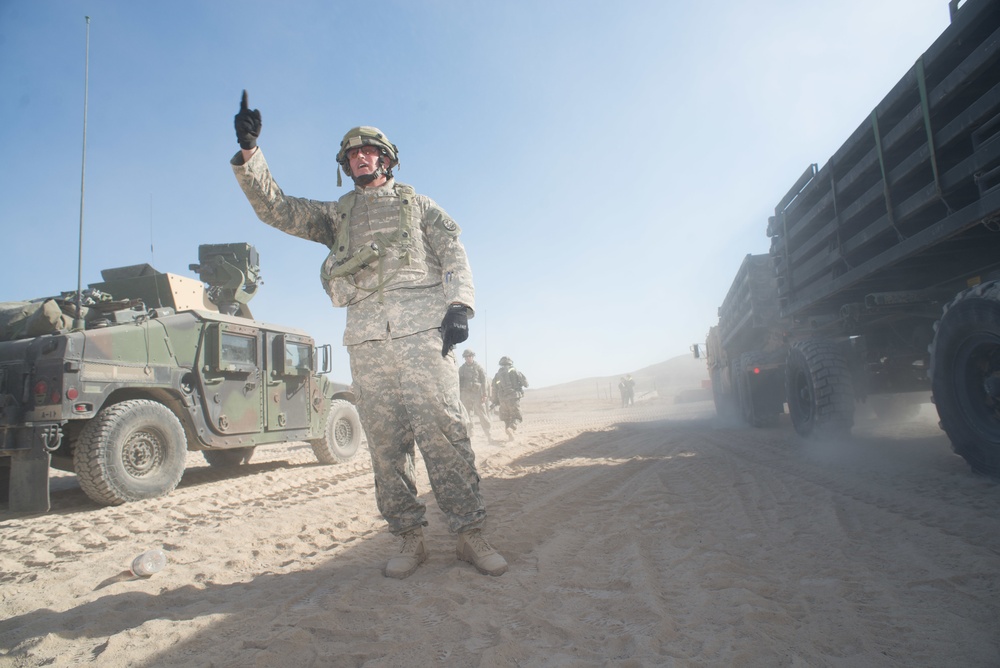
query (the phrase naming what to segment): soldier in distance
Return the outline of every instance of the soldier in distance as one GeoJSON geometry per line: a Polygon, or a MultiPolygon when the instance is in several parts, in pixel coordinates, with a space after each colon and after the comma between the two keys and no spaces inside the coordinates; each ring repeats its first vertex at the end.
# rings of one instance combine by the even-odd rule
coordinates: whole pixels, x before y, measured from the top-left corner
{"type": "Polygon", "coordinates": [[[475,359],[475,352],[469,348],[462,352],[464,363],[458,367],[461,400],[467,411],[471,420],[473,416],[477,418],[490,444],[493,442],[491,431],[491,421],[487,411],[487,405],[489,394],[489,386],[484,369],[475,359]]]}
{"type": "Polygon", "coordinates": [[[449,215],[431,199],[394,180],[393,170],[399,163],[397,149],[379,129],[366,126],[351,128],[343,137],[336,158],[340,170],[353,179],[355,187],[335,202],[286,196],[272,176],[257,142],[261,128],[260,112],[249,107],[245,90],[234,122],[240,150],[230,161],[236,178],[260,220],[286,233],[325,245],[330,251],[320,270],[322,284],[334,306],[348,308],[343,342],[349,353],[358,411],[368,440],[376,484],[377,504],[392,533],[402,538],[401,549],[385,564],[385,576],[405,579],[428,557],[421,527],[427,526],[424,503],[418,499],[415,472],[415,444],[421,451],[438,505],[447,517],[450,531],[458,535],[456,555],[488,575],[502,575],[508,563],[481,535],[487,514],[479,488],[480,480],[460,402],[458,380],[452,347],[468,338],[468,319],[474,315],[474,286],[459,227],[449,215]]]}
{"type": "Polygon", "coordinates": [[[504,355],[499,361],[500,368],[495,375],[492,382],[492,401],[494,405],[499,405],[499,417],[505,424],[505,430],[509,441],[513,440],[514,432],[522,420],[522,416],[519,403],[522,396],[524,388],[529,387],[525,375],[515,368],[510,357],[504,355]]]}

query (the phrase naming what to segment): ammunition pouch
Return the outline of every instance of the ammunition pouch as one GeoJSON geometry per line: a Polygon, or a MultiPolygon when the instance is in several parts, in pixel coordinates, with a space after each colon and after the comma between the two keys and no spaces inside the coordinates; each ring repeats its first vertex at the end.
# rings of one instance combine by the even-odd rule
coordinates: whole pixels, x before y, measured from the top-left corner
{"type": "Polygon", "coordinates": [[[342,262],[338,263],[335,252],[331,251],[321,267],[321,281],[334,306],[342,307],[348,306],[357,295],[359,290],[352,278],[357,271],[379,261],[379,249],[376,243],[360,247],[353,255],[342,262]]]}
{"type": "Polygon", "coordinates": [[[415,210],[411,203],[414,193],[412,187],[397,183],[396,189],[401,199],[399,228],[389,235],[375,234],[375,240],[358,248],[352,255],[346,256],[350,238],[350,213],[356,197],[354,192],[347,193],[336,203],[340,223],[328,256],[321,266],[320,279],[334,306],[349,306],[361,290],[368,294],[378,291],[381,302],[384,289],[395,276],[401,267],[410,264],[411,229],[420,223],[415,220],[415,210]],[[359,288],[353,277],[357,272],[369,266],[377,267],[377,285],[371,288],[359,288]],[[383,263],[391,248],[397,248],[400,255],[398,265],[389,275],[385,276],[383,263]]]}
{"type": "Polygon", "coordinates": [[[335,265],[329,273],[323,278],[337,278],[352,275],[362,268],[369,266],[380,257],[380,253],[378,244],[373,242],[358,249],[353,256],[342,263],[335,265]]]}

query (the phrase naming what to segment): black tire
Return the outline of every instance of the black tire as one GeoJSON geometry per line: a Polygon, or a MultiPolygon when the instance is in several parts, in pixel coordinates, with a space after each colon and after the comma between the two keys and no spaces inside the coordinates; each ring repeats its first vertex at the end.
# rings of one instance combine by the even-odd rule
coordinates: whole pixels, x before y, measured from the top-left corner
{"type": "Polygon", "coordinates": [[[359,416],[355,407],[350,402],[342,400],[333,400],[331,404],[331,408],[328,416],[323,438],[309,442],[320,464],[334,464],[349,461],[357,452],[361,442],[363,433],[359,416]]]}
{"type": "Polygon", "coordinates": [[[74,467],[81,487],[88,497],[101,505],[119,505],[127,502],[164,496],[176,488],[184,472],[186,452],[186,437],[180,421],[169,409],[157,402],[148,400],[129,400],[103,408],[82,430],[74,448],[74,467]]]}
{"type": "Polygon", "coordinates": [[[9,499],[10,487],[11,463],[9,457],[4,457],[2,461],[0,461],[0,503],[7,502],[9,499]]]}
{"type": "Polygon", "coordinates": [[[942,428],[948,436],[956,453],[964,458],[975,472],[996,477],[1000,476],[1000,283],[989,282],[964,291],[945,307],[942,317],[935,325],[935,337],[930,347],[930,370],[933,400],[936,406],[942,428]]]}
{"type": "Polygon", "coordinates": [[[245,447],[220,450],[203,450],[202,453],[207,463],[212,467],[227,468],[235,467],[249,462],[255,450],[255,446],[249,446],[245,447]]]}
{"type": "Polygon", "coordinates": [[[785,386],[790,418],[796,431],[802,436],[829,437],[848,435],[854,423],[854,400],[853,385],[847,363],[833,342],[822,340],[796,342],[790,349],[786,362],[785,386]]]}

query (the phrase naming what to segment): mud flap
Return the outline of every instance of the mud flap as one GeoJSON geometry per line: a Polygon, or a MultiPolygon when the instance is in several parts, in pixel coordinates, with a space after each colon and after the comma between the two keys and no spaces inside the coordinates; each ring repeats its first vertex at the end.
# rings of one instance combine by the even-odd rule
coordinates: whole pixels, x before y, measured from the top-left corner
{"type": "Polygon", "coordinates": [[[12,514],[31,514],[48,512],[50,508],[49,485],[50,453],[43,451],[25,450],[13,452],[10,461],[8,486],[9,510],[12,514]]]}
{"type": "Polygon", "coordinates": [[[5,479],[6,497],[9,501],[8,509],[11,514],[31,514],[44,513],[50,511],[49,484],[49,473],[51,461],[50,451],[58,447],[61,437],[59,425],[45,424],[17,430],[13,436],[16,449],[9,451],[10,456],[0,473],[5,479]]]}

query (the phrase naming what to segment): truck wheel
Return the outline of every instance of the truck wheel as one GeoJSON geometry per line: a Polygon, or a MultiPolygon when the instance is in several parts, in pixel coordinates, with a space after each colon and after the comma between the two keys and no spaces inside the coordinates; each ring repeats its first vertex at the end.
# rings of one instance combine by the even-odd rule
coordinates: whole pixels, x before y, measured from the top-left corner
{"type": "Polygon", "coordinates": [[[850,373],[846,361],[833,342],[823,340],[797,342],[790,348],[786,363],[786,393],[791,421],[796,431],[803,436],[846,436],[853,426],[854,398],[850,373]]]}
{"type": "Polygon", "coordinates": [[[1000,477],[1000,283],[989,282],[964,291],[945,307],[942,317],[935,325],[935,337],[930,348],[930,370],[933,400],[936,406],[942,428],[948,436],[956,453],[964,458],[974,472],[1000,477]]]}
{"type": "Polygon", "coordinates": [[[85,426],[76,442],[74,454],[74,467],[82,489],[95,502],[105,505],[119,505],[127,502],[164,496],[177,486],[185,469],[186,441],[183,427],[177,417],[162,404],[148,400],[128,400],[104,408],[85,426]]]}
{"type": "Polygon", "coordinates": [[[362,436],[362,429],[359,416],[356,409],[350,402],[342,400],[333,400],[331,404],[331,408],[328,416],[323,438],[310,442],[318,461],[323,464],[332,464],[345,462],[351,459],[356,453],[360,445],[362,436]]]}
{"type": "Polygon", "coordinates": [[[203,450],[202,454],[208,464],[213,467],[226,468],[235,467],[249,462],[255,450],[255,446],[249,446],[245,447],[220,450],[203,450]]]}

